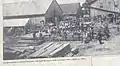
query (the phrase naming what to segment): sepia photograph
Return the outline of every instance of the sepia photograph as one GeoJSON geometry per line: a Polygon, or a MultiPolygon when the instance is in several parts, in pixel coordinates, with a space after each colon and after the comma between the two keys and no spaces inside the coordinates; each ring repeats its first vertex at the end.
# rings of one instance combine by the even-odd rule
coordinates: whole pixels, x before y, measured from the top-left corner
{"type": "Polygon", "coordinates": [[[111,55],[120,55],[120,4],[120,0],[15,0],[3,0],[3,60],[12,60],[27,59],[50,58],[71,57],[92,56],[111,55]]]}

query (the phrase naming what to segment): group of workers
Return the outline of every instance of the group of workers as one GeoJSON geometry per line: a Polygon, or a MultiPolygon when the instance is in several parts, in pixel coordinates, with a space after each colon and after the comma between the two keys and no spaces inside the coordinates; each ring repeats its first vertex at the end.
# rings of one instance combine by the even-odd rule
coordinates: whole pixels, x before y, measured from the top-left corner
{"type": "MultiPolygon", "coordinates": [[[[104,44],[105,43],[101,40],[108,40],[110,38],[110,34],[109,23],[107,20],[102,20],[95,22],[96,21],[91,22],[88,24],[84,24],[84,22],[80,22],[76,20],[77,21],[73,21],[76,22],[75,25],[75,26],[68,27],[67,25],[67,27],[63,26],[61,26],[66,28],[61,28],[58,26],[53,26],[49,27],[46,32],[51,34],[48,36],[52,37],[51,36],[60,37],[64,38],[61,40],[68,40],[68,35],[71,34],[72,35],[72,39],[75,40],[74,37],[76,34],[78,36],[78,40],[80,40],[85,43],[88,43],[94,39],[97,39],[98,40],[100,44],[104,44]],[[52,27],[52,30],[51,28],[52,27]]],[[[42,34],[42,32],[39,32],[39,37],[43,37],[41,38],[39,39],[43,39],[44,36],[42,34]]],[[[33,32],[33,37],[36,38],[36,33],[38,32],[33,32]]],[[[118,28],[117,28],[118,30],[120,29],[118,28]]],[[[52,38],[48,38],[50,39],[52,38]]]]}

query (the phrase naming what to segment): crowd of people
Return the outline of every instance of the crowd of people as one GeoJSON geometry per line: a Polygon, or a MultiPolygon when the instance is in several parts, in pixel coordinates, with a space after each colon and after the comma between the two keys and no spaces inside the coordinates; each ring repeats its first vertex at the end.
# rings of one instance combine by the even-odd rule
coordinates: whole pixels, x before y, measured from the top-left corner
{"type": "MultiPolygon", "coordinates": [[[[78,40],[85,43],[89,43],[91,41],[97,39],[101,45],[102,44],[105,43],[101,40],[107,40],[109,39],[111,35],[109,25],[111,20],[107,18],[103,17],[98,17],[94,20],[92,17],[91,20],[87,22],[85,22],[83,17],[79,19],[77,19],[73,18],[72,20],[72,18],[63,20],[64,21],[60,21],[58,25],[53,25],[55,26],[49,25],[47,25],[47,29],[45,25],[44,28],[40,30],[39,35],[39,37],[42,37],[42,40],[45,36],[41,33],[46,32],[44,33],[49,33],[49,38],[47,39],[60,40],[64,40],[66,41],[71,40],[75,40],[73,41],[77,40],[78,42],[78,40]],[[59,38],[60,37],[62,38],[59,38]]],[[[33,32],[33,36],[35,39],[36,35],[37,32],[33,32]]],[[[117,28],[118,32],[120,28],[119,29],[119,24],[116,25],[118,26],[117,28]]],[[[112,24],[114,24],[113,22],[112,24]]]]}

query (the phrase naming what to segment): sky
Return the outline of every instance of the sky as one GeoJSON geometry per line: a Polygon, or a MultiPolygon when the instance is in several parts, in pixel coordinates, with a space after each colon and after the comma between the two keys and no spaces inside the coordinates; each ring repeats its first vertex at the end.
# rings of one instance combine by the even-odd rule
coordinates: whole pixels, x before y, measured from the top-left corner
{"type": "MultiPolygon", "coordinates": [[[[84,3],[85,0],[57,0],[57,2],[61,4],[65,3],[69,3],[67,2],[71,3],[76,2],[80,2],[81,4],[84,3]]],[[[28,1],[33,1],[31,0],[3,0],[3,3],[11,3],[15,2],[28,1]]]]}

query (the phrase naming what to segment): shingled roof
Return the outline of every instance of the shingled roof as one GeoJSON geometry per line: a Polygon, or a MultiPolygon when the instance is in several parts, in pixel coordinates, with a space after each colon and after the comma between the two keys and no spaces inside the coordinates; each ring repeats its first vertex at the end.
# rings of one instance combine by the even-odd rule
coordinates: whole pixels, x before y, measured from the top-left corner
{"type": "Polygon", "coordinates": [[[68,4],[60,4],[60,6],[64,14],[76,14],[78,10],[80,3],[70,3],[68,4]]]}
{"type": "MultiPolygon", "coordinates": [[[[26,18],[37,17],[44,16],[49,7],[53,0],[41,0],[43,1],[39,0],[36,0],[32,1],[22,2],[10,3],[4,4],[3,11],[5,12],[3,13],[4,19],[8,19],[21,18],[26,18]]],[[[65,4],[60,4],[60,7],[65,15],[65,13],[70,14],[76,14],[77,13],[77,9],[78,9],[80,4],[78,3],[69,3],[65,4]]]]}
{"type": "Polygon", "coordinates": [[[44,0],[40,1],[42,0],[37,0],[37,2],[35,1],[22,2],[10,3],[4,4],[3,11],[4,11],[3,15],[6,16],[14,16],[23,15],[27,15],[40,14],[45,14],[45,13],[53,0],[44,0]]]}

